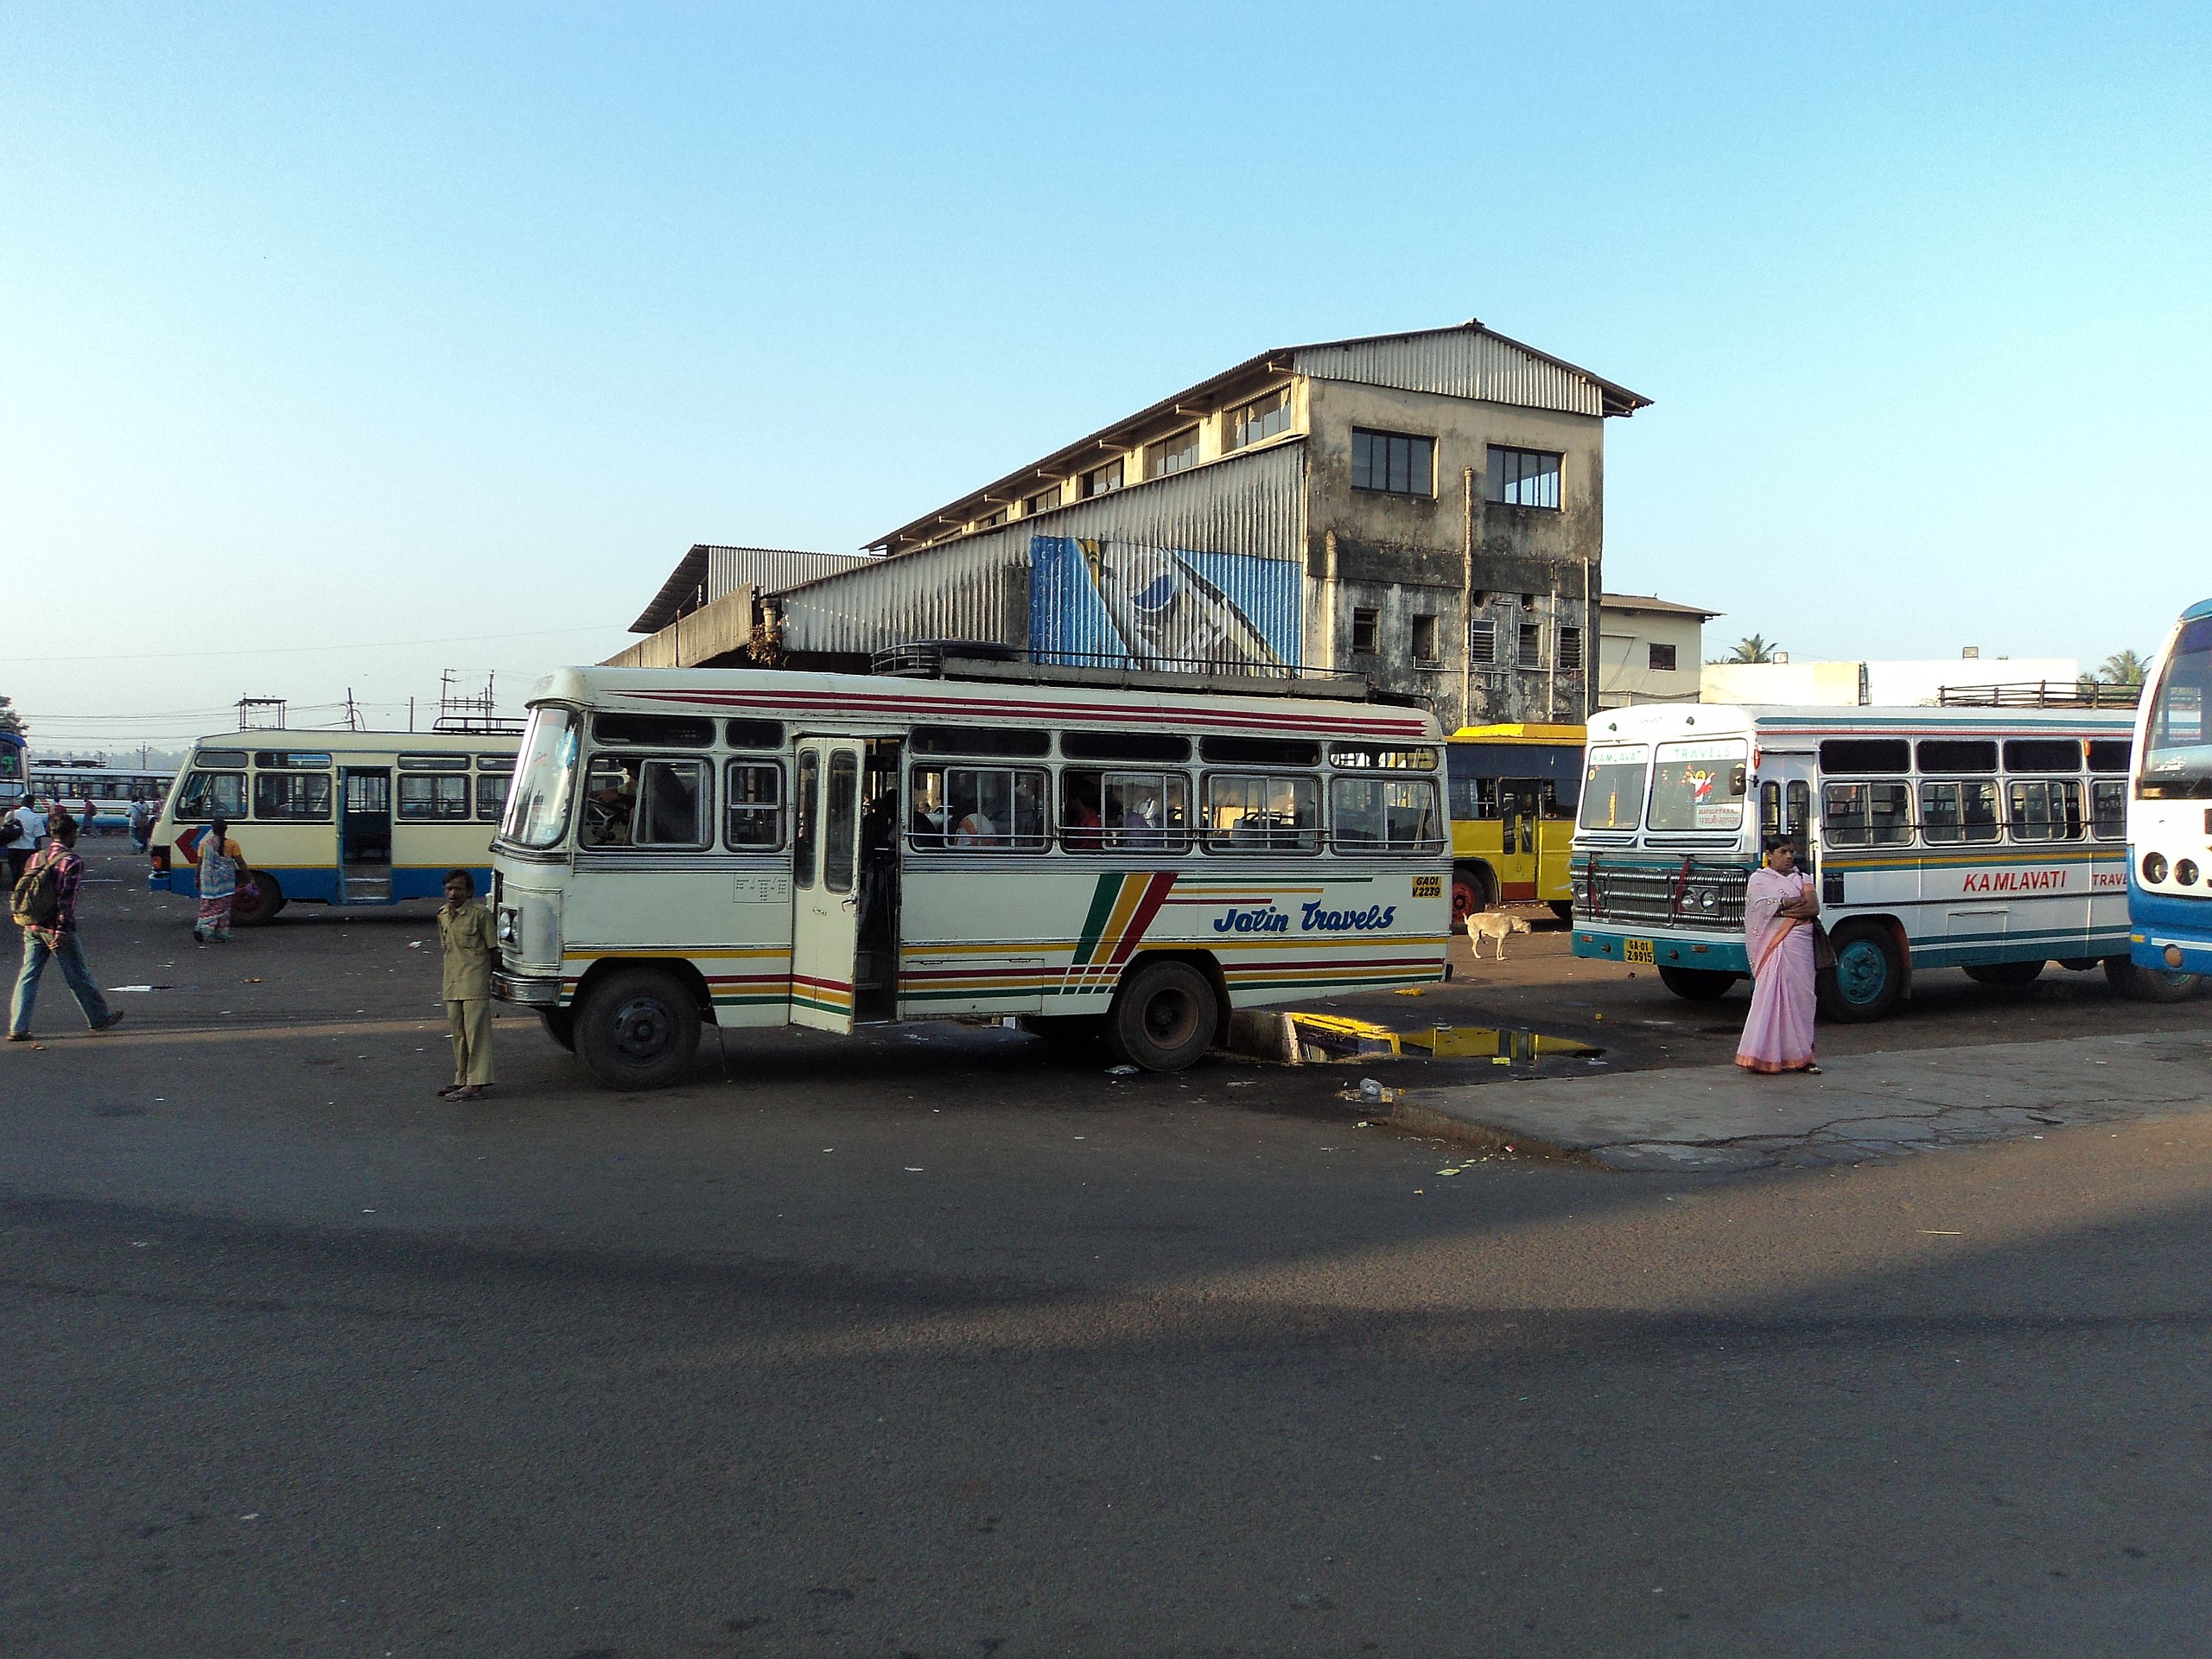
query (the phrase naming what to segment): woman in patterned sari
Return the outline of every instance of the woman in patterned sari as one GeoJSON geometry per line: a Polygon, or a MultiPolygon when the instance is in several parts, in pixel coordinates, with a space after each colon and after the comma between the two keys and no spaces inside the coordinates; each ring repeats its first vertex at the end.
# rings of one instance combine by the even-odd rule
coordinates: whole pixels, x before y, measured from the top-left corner
{"type": "Polygon", "coordinates": [[[199,902],[194,935],[199,943],[229,941],[232,906],[240,882],[247,877],[244,857],[238,844],[227,837],[227,822],[218,817],[211,822],[201,836],[196,848],[199,902]]]}
{"type": "Polygon", "coordinates": [[[1751,874],[1745,893],[1745,940],[1753,976],[1753,997],[1735,1063],[1752,1072],[1818,1071],[1814,1055],[1817,987],[1813,927],[1818,914],[1818,899],[1807,876],[1796,869],[1796,848],[1792,837],[1775,835],[1767,838],[1765,867],[1751,874]]]}

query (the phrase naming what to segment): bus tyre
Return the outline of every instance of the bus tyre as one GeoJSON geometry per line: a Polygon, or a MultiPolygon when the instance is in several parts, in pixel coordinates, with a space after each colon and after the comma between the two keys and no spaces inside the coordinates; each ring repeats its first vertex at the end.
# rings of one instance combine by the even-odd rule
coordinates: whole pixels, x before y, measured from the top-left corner
{"type": "Polygon", "coordinates": [[[541,1010],[541,1017],[549,1036],[561,1047],[571,1052],[575,1052],[576,1045],[575,1032],[576,1011],[571,1007],[541,1010]]]}
{"type": "Polygon", "coordinates": [[[1873,921],[1847,922],[1834,931],[1832,941],[1837,961],[1834,968],[1819,976],[1819,999],[1821,1015],[1833,1021],[1861,1022],[1879,1020],[1891,1012],[1903,993],[1904,966],[1890,930],[1873,921]]]}
{"type": "Polygon", "coordinates": [[[1479,865],[1457,868],[1452,876],[1451,932],[1462,934],[1465,933],[1467,918],[1491,908],[1495,903],[1496,884],[1489,871],[1479,865]]]}
{"type": "Polygon", "coordinates": [[[664,1087],[680,1079],[689,1069],[700,1039],[700,1018],[696,994],[674,976],[652,969],[619,969],[593,987],[576,1014],[574,1031],[576,1052],[602,1084],[615,1090],[640,1090],[664,1087]]]}
{"type": "Polygon", "coordinates": [[[1572,926],[1573,916],[1573,900],[1564,899],[1548,901],[1550,908],[1560,923],[1572,926]]]}
{"type": "Polygon", "coordinates": [[[253,893],[250,902],[242,892],[233,903],[231,919],[234,926],[259,926],[271,922],[285,903],[280,885],[273,876],[264,871],[252,871],[251,880],[253,893]]]}
{"type": "Polygon", "coordinates": [[[2196,995],[2203,982],[2203,976],[2192,973],[2144,969],[2125,957],[2107,957],[2104,966],[2107,980],[2115,992],[2132,1000],[2158,1003],[2176,1003],[2196,995]]]}
{"type": "Polygon", "coordinates": [[[2032,982],[2040,976],[2046,964],[2044,961],[1978,964],[1967,966],[1961,969],[1969,978],[1984,984],[2004,987],[2023,987],[2032,982]]]}
{"type": "Polygon", "coordinates": [[[1663,985],[1676,995],[1693,1001],[1714,1001],[1726,995],[1738,976],[1725,971],[1662,966],[1657,970],[1663,985]]]}
{"type": "Polygon", "coordinates": [[[1204,973],[1187,962],[1169,959],[1141,963],[1126,976],[1107,1015],[1103,1034],[1109,1052],[1117,1061],[1161,1072],[1179,1071],[1193,1064],[1211,1045],[1218,1022],[1218,1004],[1213,985],[1204,973]]]}

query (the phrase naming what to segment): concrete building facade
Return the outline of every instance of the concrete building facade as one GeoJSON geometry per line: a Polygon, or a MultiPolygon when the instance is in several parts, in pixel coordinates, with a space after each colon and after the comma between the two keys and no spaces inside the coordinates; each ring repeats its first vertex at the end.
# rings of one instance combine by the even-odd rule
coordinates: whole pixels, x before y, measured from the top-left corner
{"type": "Polygon", "coordinates": [[[1646,595],[1605,594],[1602,599],[1598,707],[1610,709],[1651,702],[1696,702],[1700,699],[1703,625],[1721,613],[1646,595]]]}
{"type": "Polygon", "coordinates": [[[791,585],[760,584],[761,620],[785,661],[848,667],[879,649],[918,639],[995,640],[1055,661],[1358,671],[1388,690],[1425,696],[1446,724],[1582,720],[1595,702],[1603,556],[1605,425],[1649,400],[1472,321],[1452,327],[1281,348],[1256,355],[878,537],[867,562],[791,585]]]}

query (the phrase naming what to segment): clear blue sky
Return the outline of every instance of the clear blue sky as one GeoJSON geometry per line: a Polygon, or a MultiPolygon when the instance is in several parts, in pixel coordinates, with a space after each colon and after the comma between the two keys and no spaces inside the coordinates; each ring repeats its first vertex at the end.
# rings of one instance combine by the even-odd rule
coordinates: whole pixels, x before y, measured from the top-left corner
{"type": "Polygon", "coordinates": [[[241,692],[391,704],[435,693],[440,667],[521,682],[552,664],[606,655],[685,546],[711,539],[844,550],[978,482],[1266,346],[1480,318],[1657,400],[1609,429],[1607,582],[1723,609],[1714,642],[1758,629],[1802,658],[2146,652],[2180,603],[2212,593],[2205,494],[2212,424],[2212,15],[2204,8],[1306,6],[904,9],[10,7],[0,26],[0,685],[54,742],[203,730],[241,692]]]}

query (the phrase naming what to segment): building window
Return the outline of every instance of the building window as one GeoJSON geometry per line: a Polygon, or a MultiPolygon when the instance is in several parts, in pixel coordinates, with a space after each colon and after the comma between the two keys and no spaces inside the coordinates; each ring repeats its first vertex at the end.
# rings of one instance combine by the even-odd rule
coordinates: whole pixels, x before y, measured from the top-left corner
{"type": "Polygon", "coordinates": [[[1488,450],[1488,499],[1497,504],[1555,510],[1560,506],[1560,468],[1562,457],[1557,454],[1492,446],[1488,450]]]}
{"type": "Polygon", "coordinates": [[[1229,417],[1229,449],[1238,449],[1257,443],[1288,429],[1290,421],[1289,391],[1287,387],[1233,410],[1229,417]]]}
{"type": "Polygon", "coordinates": [[[1112,461],[1082,474],[1080,480],[1080,494],[1083,499],[1090,499],[1121,489],[1125,485],[1125,459],[1117,458],[1112,461]]]}
{"type": "Polygon", "coordinates": [[[1520,668],[1531,669],[1542,667],[1542,630],[1541,625],[1525,623],[1519,626],[1518,645],[1516,664],[1520,668]]]}
{"type": "Polygon", "coordinates": [[[978,531],[986,530],[1003,525],[1007,522],[1007,510],[1002,507],[988,516],[977,520],[974,527],[978,531]]]}
{"type": "Polygon", "coordinates": [[[1199,458],[1199,431],[1194,425],[1182,432],[1147,445],[1146,452],[1146,478],[1154,480],[1196,467],[1199,458]]]}
{"type": "Polygon", "coordinates": [[[1558,630],[1556,663],[1561,671],[1579,671],[1582,667],[1582,630],[1579,626],[1561,625],[1558,630]]]}
{"type": "Polygon", "coordinates": [[[1441,665],[1437,647],[1437,617],[1433,614],[1416,614],[1412,620],[1413,655],[1418,666],[1436,667],[1441,665]]]}
{"type": "Polygon", "coordinates": [[[1469,656],[1471,663],[1480,664],[1495,663],[1497,657],[1497,626],[1494,620],[1484,619],[1471,621],[1469,632],[1469,656]]]}
{"type": "Polygon", "coordinates": [[[1352,628],[1351,648],[1355,655],[1377,655],[1379,613],[1375,609],[1357,608],[1352,612],[1352,628]]]}
{"type": "Polygon", "coordinates": [[[1353,489],[1430,497],[1433,492],[1433,442],[1431,438],[1354,429],[1352,435],[1351,483],[1353,489]]]}
{"type": "Polygon", "coordinates": [[[1675,671],[1677,667],[1677,646],[1674,644],[1654,643],[1649,645],[1649,669],[1653,671],[1669,672],[1675,671]]]}
{"type": "Polygon", "coordinates": [[[1032,516],[1055,509],[1061,505],[1062,486],[1057,483],[1025,499],[1023,503],[1024,517],[1032,516]]]}

